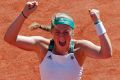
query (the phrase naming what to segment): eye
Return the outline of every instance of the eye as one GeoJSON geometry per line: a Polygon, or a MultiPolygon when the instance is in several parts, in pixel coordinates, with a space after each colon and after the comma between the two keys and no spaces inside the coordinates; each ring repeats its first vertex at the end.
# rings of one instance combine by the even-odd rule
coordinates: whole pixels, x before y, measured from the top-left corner
{"type": "Polygon", "coordinates": [[[58,35],[61,33],[57,31],[56,30],[55,34],[58,35]]]}
{"type": "Polygon", "coordinates": [[[65,30],[64,35],[69,35],[69,33],[70,32],[66,31],[65,30]]]}

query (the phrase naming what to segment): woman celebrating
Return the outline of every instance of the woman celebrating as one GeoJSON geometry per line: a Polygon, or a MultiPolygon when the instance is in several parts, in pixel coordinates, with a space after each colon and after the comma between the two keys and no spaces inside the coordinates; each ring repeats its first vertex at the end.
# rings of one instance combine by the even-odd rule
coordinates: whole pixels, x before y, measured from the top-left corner
{"type": "Polygon", "coordinates": [[[86,56],[91,57],[97,59],[103,59],[111,57],[112,53],[112,50],[111,43],[104,27],[101,20],[100,21],[99,11],[94,9],[90,10],[89,11],[90,15],[96,26],[96,31],[100,41],[100,45],[102,46],[98,46],[87,40],[77,40],[73,39],[73,34],[75,26],[73,19],[71,17],[64,13],[58,13],[52,18],[51,23],[51,29],[52,39],[48,39],[40,36],[29,36],[31,37],[26,36],[18,35],[22,25],[27,18],[31,13],[35,11],[38,6],[38,2],[34,1],[30,2],[27,2],[22,12],[21,13],[10,26],[5,35],[4,39],[10,44],[25,50],[31,51],[35,51],[40,59],[40,66],[39,64],[41,80],[80,80],[82,75],[83,69],[83,67],[82,66],[85,60],[86,56]]]}

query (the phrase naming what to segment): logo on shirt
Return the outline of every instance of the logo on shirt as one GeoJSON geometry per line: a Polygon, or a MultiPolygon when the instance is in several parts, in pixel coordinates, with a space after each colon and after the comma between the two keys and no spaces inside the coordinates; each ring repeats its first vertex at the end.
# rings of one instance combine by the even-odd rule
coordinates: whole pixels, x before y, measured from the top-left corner
{"type": "Polygon", "coordinates": [[[47,58],[52,60],[52,56],[50,54],[47,58]]]}

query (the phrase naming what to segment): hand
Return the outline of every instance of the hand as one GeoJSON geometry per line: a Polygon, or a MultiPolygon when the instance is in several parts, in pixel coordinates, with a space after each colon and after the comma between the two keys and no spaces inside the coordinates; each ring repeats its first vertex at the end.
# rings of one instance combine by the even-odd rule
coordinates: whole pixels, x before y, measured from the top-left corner
{"type": "Polygon", "coordinates": [[[94,23],[98,23],[96,22],[100,21],[100,15],[99,10],[95,9],[89,9],[89,12],[92,19],[94,23]]]}
{"type": "Polygon", "coordinates": [[[27,17],[33,12],[35,11],[38,6],[38,2],[36,1],[30,1],[32,2],[27,2],[23,10],[24,15],[27,17]]]}

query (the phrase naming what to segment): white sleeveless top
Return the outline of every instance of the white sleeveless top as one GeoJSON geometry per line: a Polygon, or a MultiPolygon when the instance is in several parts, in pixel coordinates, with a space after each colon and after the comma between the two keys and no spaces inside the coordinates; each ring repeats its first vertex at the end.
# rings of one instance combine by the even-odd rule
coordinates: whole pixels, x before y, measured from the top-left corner
{"type": "Polygon", "coordinates": [[[41,80],[80,80],[82,75],[83,69],[84,68],[80,66],[77,61],[74,55],[74,53],[70,53],[66,55],[62,56],[64,55],[58,55],[54,54],[50,51],[49,50],[43,60],[39,66],[40,72],[41,80]]]}

